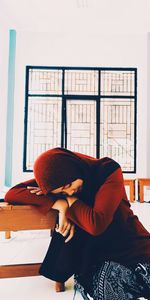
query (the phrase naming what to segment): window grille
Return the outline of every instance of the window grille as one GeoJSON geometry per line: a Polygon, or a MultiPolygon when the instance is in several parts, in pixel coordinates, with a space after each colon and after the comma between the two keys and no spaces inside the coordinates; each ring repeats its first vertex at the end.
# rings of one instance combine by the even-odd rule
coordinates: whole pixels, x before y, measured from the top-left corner
{"type": "Polygon", "coordinates": [[[99,158],[100,157],[108,156],[119,162],[124,172],[132,173],[136,171],[136,112],[137,90],[137,68],[87,68],[65,67],[44,67],[26,66],[26,92],[25,115],[24,155],[24,162],[23,167],[24,171],[32,171],[34,161],[39,154],[53,147],[65,147],[73,151],[79,152],[99,158]]]}

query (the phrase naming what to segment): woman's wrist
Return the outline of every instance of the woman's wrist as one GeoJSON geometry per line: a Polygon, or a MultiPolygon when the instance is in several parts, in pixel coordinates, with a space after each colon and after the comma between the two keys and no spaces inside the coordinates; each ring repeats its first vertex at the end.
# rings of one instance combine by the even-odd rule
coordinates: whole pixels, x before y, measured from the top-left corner
{"type": "Polygon", "coordinates": [[[61,213],[65,213],[67,211],[69,204],[68,206],[68,201],[63,199],[59,199],[53,204],[52,208],[57,210],[61,213]]]}

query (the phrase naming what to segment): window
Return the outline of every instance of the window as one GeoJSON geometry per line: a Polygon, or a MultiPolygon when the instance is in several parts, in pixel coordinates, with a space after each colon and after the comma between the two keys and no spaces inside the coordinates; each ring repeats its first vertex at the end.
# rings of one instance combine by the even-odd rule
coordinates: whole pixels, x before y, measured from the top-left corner
{"type": "Polygon", "coordinates": [[[32,171],[34,161],[37,156],[48,149],[55,147],[65,147],[73,151],[81,152],[98,158],[108,156],[119,162],[124,172],[128,172],[132,173],[136,171],[136,109],[137,87],[137,72],[136,68],[87,68],[65,67],[44,67],[26,66],[26,93],[25,116],[24,160],[24,171],[32,171]]]}

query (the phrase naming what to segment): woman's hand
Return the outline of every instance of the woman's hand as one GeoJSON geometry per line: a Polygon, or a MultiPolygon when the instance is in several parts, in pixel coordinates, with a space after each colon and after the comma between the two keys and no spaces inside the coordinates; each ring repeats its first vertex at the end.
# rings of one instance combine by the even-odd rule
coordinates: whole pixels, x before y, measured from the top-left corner
{"type": "Polygon", "coordinates": [[[65,237],[67,236],[67,240],[66,238],[65,242],[66,243],[71,240],[74,235],[75,229],[74,223],[73,225],[69,220],[68,220],[64,214],[60,212],[59,215],[59,226],[57,223],[55,231],[61,234],[61,235],[65,237]]]}
{"type": "MultiPolygon", "coordinates": [[[[59,226],[57,223],[55,230],[61,234],[65,237],[67,236],[67,238],[65,241],[65,243],[71,240],[74,235],[75,230],[75,226],[67,219],[65,215],[67,210],[69,206],[67,201],[63,199],[59,199],[53,204],[52,209],[55,209],[59,211],[59,226]]],[[[27,189],[31,192],[29,193],[35,194],[38,196],[43,194],[42,190],[38,187],[32,186],[27,186],[27,189]]]]}
{"type": "Polygon", "coordinates": [[[39,195],[43,195],[43,194],[42,190],[38,187],[32,186],[27,186],[27,189],[31,192],[29,193],[35,194],[39,196],[39,195]]]}
{"type": "Polygon", "coordinates": [[[62,199],[60,199],[56,201],[52,207],[53,209],[57,209],[59,212],[59,226],[57,223],[55,231],[59,233],[65,237],[67,236],[67,239],[64,241],[66,242],[70,241],[74,235],[75,230],[75,226],[66,218],[66,212],[68,208],[68,204],[66,200],[62,199]]]}

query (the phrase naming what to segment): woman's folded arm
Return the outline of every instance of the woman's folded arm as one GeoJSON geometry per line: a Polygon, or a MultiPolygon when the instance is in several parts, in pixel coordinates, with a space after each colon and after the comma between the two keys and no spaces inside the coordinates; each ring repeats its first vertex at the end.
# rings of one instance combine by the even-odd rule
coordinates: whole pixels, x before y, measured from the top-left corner
{"type": "Polygon", "coordinates": [[[93,235],[98,235],[103,233],[107,228],[112,221],[115,213],[122,199],[127,197],[126,196],[123,182],[123,178],[121,168],[119,168],[111,174],[106,180],[104,184],[100,187],[95,196],[94,206],[90,207],[85,203],[81,200],[75,201],[70,207],[67,212],[67,217],[84,230],[93,235]]]}
{"type": "Polygon", "coordinates": [[[30,205],[34,205],[39,208],[39,210],[45,214],[46,213],[50,210],[53,205],[55,201],[48,195],[40,195],[32,194],[27,188],[27,186],[34,186],[38,187],[37,183],[36,183],[35,179],[33,179],[20,183],[9,189],[5,196],[4,201],[9,203],[11,204],[30,205]]]}

